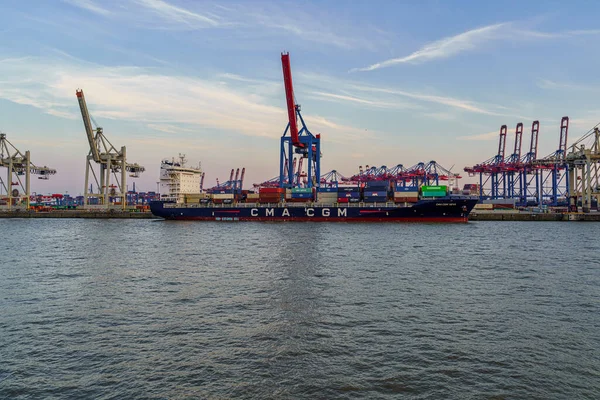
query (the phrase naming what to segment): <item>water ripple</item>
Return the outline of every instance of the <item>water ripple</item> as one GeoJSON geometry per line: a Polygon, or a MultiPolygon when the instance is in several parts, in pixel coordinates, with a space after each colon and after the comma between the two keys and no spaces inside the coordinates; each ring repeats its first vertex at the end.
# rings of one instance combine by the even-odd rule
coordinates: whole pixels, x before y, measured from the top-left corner
{"type": "Polygon", "coordinates": [[[8,231],[0,257],[0,398],[33,399],[93,398],[216,399],[351,399],[398,398],[433,399],[600,398],[600,262],[589,258],[599,246],[581,239],[599,237],[600,224],[536,223],[473,223],[465,225],[421,224],[235,224],[138,221],[54,220],[14,220],[0,220],[1,229],[8,231]]]}

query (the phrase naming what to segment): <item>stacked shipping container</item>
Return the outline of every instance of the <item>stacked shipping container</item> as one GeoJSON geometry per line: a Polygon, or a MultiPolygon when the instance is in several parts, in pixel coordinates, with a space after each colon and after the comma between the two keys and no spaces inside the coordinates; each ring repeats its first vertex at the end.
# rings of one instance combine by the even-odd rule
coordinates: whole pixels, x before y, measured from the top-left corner
{"type": "Polygon", "coordinates": [[[351,186],[349,187],[339,187],[337,193],[338,199],[338,203],[349,203],[360,202],[360,188],[357,186],[351,186]]]}
{"type": "Polygon", "coordinates": [[[328,187],[324,188],[318,188],[316,193],[317,197],[316,201],[320,203],[331,204],[336,203],[337,201],[338,195],[337,190],[338,192],[338,188],[334,187],[328,187]]]}
{"type": "Polygon", "coordinates": [[[448,187],[444,185],[434,186],[430,186],[422,185],[421,188],[422,196],[425,197],[442,197],[446,196],[448,192],[447,188],[448,187]]]}
{"type": "Polygon", "coordinates": [[[407,202],[408,203],[417,203],[419,196],[419,188],[416,186],[396,186],[394,190],[394,202],[399,203],[407,202]]]}
{"type": "Polygon", "coordinates": [[[260,188],[259,192],[258,203],[278,203],[284,198],[285,194],[285,189],[281,188],[260,188]]]}

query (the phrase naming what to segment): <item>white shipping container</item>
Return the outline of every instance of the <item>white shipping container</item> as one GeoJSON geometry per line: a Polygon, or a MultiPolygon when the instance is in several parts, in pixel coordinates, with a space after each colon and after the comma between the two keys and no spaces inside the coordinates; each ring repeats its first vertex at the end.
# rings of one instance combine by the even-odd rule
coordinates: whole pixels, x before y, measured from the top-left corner
{"type": "Polygon", "coordinates": [[[214,199],[233,199],[234,197],[234,195],[232,194],[213,194],[212,197],[214,199]]]}
{"type": "Polygon", "coordinates": [[[394,192],[394,197],[397,198],[411,197],[418,198],[418,192],[394,192]]]}

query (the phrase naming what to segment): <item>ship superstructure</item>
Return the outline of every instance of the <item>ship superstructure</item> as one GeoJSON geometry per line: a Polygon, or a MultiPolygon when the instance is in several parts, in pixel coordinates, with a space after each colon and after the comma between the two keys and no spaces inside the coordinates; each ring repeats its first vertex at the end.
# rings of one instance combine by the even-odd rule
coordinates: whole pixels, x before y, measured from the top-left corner
{"type": "Polygon", "coordinates": [[[187,161],[184,154],[179,154],[178,159],[172,158],[161,161],[160,173],[159,190],[161,200],[173,201],[179,203],[183,203],[186,195],[191,194],[198,194],[202,192],[201,184],[202,180],[202,171],[200,165],[197,167],[187,166],[187,161]]]}

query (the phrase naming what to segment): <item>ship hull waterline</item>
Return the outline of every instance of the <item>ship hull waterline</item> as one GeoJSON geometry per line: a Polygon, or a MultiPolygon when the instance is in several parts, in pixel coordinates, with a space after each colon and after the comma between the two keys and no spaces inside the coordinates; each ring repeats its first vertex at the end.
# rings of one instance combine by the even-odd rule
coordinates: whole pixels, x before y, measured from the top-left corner
{"type": "Polygon", "coordinates": [[[422,200],[409,207],[383,206],[341,206],[337,205],[327,206],[322,205],[316,206],[307,205],[303,207],[279,205],[262,205],[238,207],[232,205],[225,207],[198,205],[188,205],[184,206],[162,201],[151,202],[151,210],[154,215],[169,220],[225,221],[288,222],[436,222],[454,222],[463,223],[468,222],[468,215],[477,202],[477,199],[437,199],[435,200],[422,200]]]}

